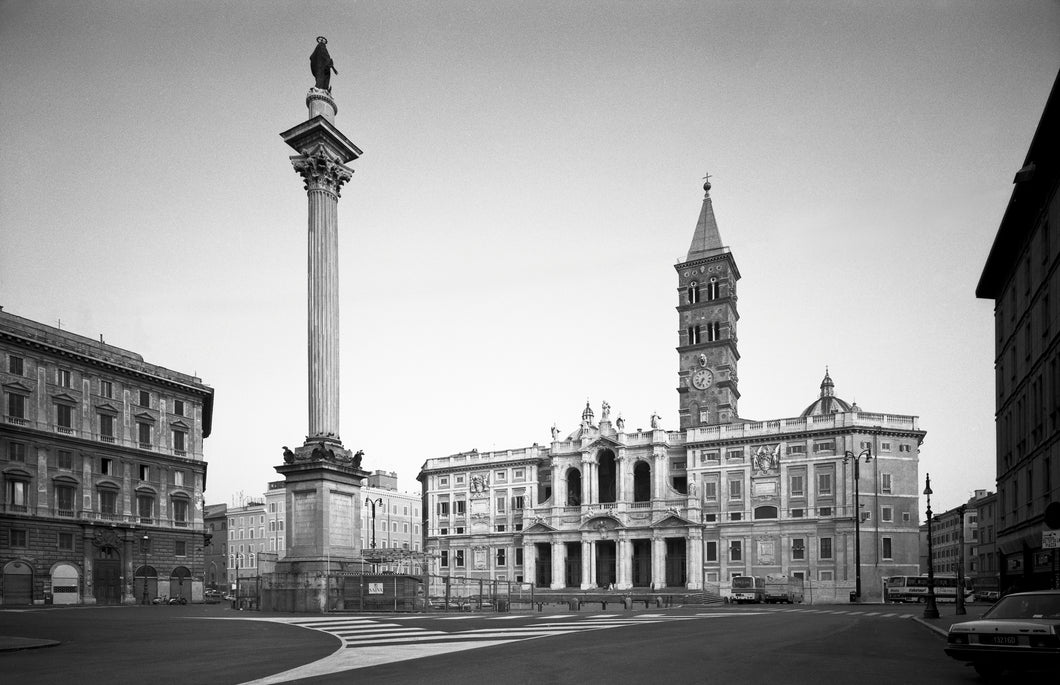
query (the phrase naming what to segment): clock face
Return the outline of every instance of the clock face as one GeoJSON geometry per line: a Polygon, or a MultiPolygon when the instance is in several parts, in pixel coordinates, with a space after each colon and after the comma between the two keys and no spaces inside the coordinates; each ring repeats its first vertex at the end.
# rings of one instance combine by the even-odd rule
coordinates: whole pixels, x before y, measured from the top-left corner
{"type": "Polygon", "coordinates": [[[692,374],[692,383],[695,388],[700,389],[705,389],[711,385],[713,381],[713,375],[711,371],[706,369],[701,369],[692,374]]]}

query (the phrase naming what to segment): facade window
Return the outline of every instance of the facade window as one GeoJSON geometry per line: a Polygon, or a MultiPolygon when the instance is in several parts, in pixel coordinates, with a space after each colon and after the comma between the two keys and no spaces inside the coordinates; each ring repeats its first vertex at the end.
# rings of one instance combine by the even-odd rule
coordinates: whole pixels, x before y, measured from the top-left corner
{"type": "Polygon", "coordinates": [[[789,494],[793,497],[801,497],[805,496],[805,476],[801,475],[790,475],[790,485],[789,494]]]}
{"type": "Polygon", "coordinates": [[[835,452],[835,440],[830,440],[828,441],[822,441],[814,443],[814,453],[829,452],[835,452]]]}
{"type": "Polygon", "coordinates": [[[115,463],[113,459],[104,457],[100,459],[100,474],[105,475],[115,476],[119,475],[115,467],[115,463]]]}
{"type": "Polygon", "coordinates": [[[142,390],[139,393],[139,405],[145,407],[150,407],[150,392],[142,390]]]}
{"type": "Polygon", "coordinates": [[[186,556],[186,541],[175,541],[175,556],[186,556]]]}
{"type": "Polygon", "coordinates": [[[728,480],[729,488],[729,500],[742,500],[742,480],[728,480]]]}
{"type": "Polygon", "coordinates": [[[8,399],[7,408],[7,414],[9,418],[17,420],[12,422],[18,424],[26,419],[25,405],[26,407],[26,396],[12,392],[7,395],[8,399]]]}
{"type": "Polygon", "coordinates": [[[140,464],[138,467],[138,476],[140,481],[149,481],[150,470],[149,466],[145,464],[140,464]]]}
{"type": "Polygon", "coordinates": [[[449,516],[449,506],[450,504],[448,500],[438,501],[438,513],[440,516],[447,517],[449,516]]]}
{"type": "Polygon", "coordinates": [[[113,386],[111,381],[105,380],[99,380],[99,393],[101,397],[109,399],[113,399],[113,386]]]}
{"type": "Polygon", "coordinates": [[[906,511],[901,514],[903,515],[902,516],[903,522],[909,522],[911,521],[911,517],[910,512],[906,511]]]}
{"type": "Polygon", "coordinates": [[[520,546],[515,549],[515,562],[516,566],[522,566],[524,561],[523,550],[520,546]]]}
{"type": "Polygon", "coordinates": [[[821,559],[833,559],[832,544],[832,538],[828,537],[820,538],[819,557],[821,559]]]}
{"type": "Polygon", "coordinates": [[[14,442],[9,442],[7,452],[9,460],[15,462],[20,462],[24,463],[26,460],[26,446],[24,443],[14,442]]]}
{"type": "Polygon", "coordinates": [[[819,573],[819,581],[825,581],[830,582],[834,580],[834,572],[830,570],[820,570],[819,573]]]}
{"type": "Polygon", "coordinates": [[[699,302],[699,291],[697,281],[691,281],[686,290],[687,300],[689,304],[695,304],[699,302]]]}
{"type": "Polygon", "coordinates": [[[787,454],[791,455],[798,454],[806,454],[806,445],[788,445],[786,450],[787,454]]]}
{"type": "Polygon", "coordinates": [[[805,515],[805,508],[792,508],[791,511],[791,518],[803,518],[805,515]]]}
{"type": "Polygon", "coordinates": [[[832,473],[819,473],[817,482],[818,486],[817,491],[818,495],[832,495],[832,473]]]}
{"type": "Polygon", "coordinates": [[[496,498],[496,512],[500,514],[505,513],[506,502],[506,498],[502,496],[496,498]]]}
{"type": "Polygon", "coordinates": [[[8,359],[8,372],[15,375],[20,376],[24,376],[24,361],[22,357],[11,355],[8,359]]]}
{"type": "Polygon", "coordinates": [[[114,417],[108,414],[99,414],[99,434],[101,439],[105,442],[114,442],[114,417]]]}
{"type": "Polygon", "coordinates": [[[742,541],[737,540],[730,542],[729,551],[729,557],[730,561],[742,561],[742,541]]]}
{"type": "Polygon", "coordinates": [[[720,340],[720,324],[717,322],[711,322],[706,325],[707,340],[712,342],[720,340]]]}
{"type": "Polygon", "coordinates": [[[440,560],[440,566],[443,568],[448,568],[449,564],[449,550],[441,550],[440,555],[441,553],[440,560]]]}
{"type": "Polygon", "coordinates": [[[57,369],[57,384],[62,387],[67,388],[72,388],[72,376],[71,371],[63,369],[57,369]]]}
{"type": "Polygon", "coordinates": [[[173,400],[173,413],[180,416],[185,416],[185,406],[183,400],[173,400]]]}
{"type": "Polygon", "coordinates": [[[911,445],[907,444],[899,444],[899,453],[907,453],[911,452],[911,445]]]}
{"type": "Polygon", "coordinates": [[[178,455],[182,455],[186,454],[186,432],[181,430],[174,429],[172,433],[173,449],[178,455]]]}
{"type": "Polygon", "coordinates": [[[28,507],[28,482],[20,480],[7,480],[6,491],[6,497],[8,505],[13,511],[23,513],[27,511],[28,507]]]}
{"type": "MultiPolygon", "coordinates": [[[[183,487],[185,484],[185,473],[179,469],[174,472],[174,486],[179,487],[183,487]]],[[[276,503],[272,503],[273,508],[276,503]]]]}
{"type": "Polygon", "coordinates": [[[688,344],[691,345],[700,344],[700,336],[701,330],[699,325],[688,326],[687,332],[688,336],[688,344]]]}
{"type": "Polygon", "coordinates": [[[729,516],[731,521],[738,521],[742,520],[743,512],[731,512],[729,516]]]}
{"type": "Polygon", "coordinates": [[[513,510],[521,510],[525,508],[525,497],[522,495],[517,495],[513,497],[513,510]]]}
{"type": "Polygon", "coordinates": [[[57,547],[59,550],[70,551],[74,550],[74,537],[72,533],[59,532],[57,536],[57,547]]]}
{"type": "Polygon", "coordinates": [[[455,551],[455,563],[456,567],[461,568],[465,566],[465,557],[463,548],[455,551]]]}
{"type": "Polygon", "coordinates": [[[805,560],[805,538],[793,538],[791,542],[791,560],[805,560]]]}
{"type": "Polygon", "coordinates": [[[892,443],[884,441],[886,442],[881,442],[880,446],[880,450],[883,451],[887,451],[887,452],[891,451],[891,444],[892,443]]]}
{"type": "Polygon", "coordinates": [[[892,544],[892,537],[882,537],[882,555],[883,559],[888,560],[893,559],[892,544]]]}
{"type": "Polygon", "coordinates": [[[188,524],[188,501],[183,499],[176,499],[172,501],[172,507],[174,524],[179,527],[186,527],[188,524]]]}
{"type": "Polygon", "coordinates": [[[717,513],[704,513],[703,518],[704,522],[715,522],[717,519],[717,513]]]}
{"type": "Polygon", "coordinates": [[[711,562],[717,562],[718,560],[717,553],[718,555],[718,549],[717,551],[718,543],[715,541],[706,541],[706,561],[711,562]]]}
{"type": "Polygon", "coordinates": [[[57,515],[65,517],[74,517],[75,487],[64,486],[56,486],[54,491],[55,497],[56,510],[57,515]]]}
{"type": "Polygon", "coordinates": [[[704,494],[704,499],[713,501],[717,499],[717,481],[709,480],[704,482],[703,486],[704,494]]]}
{"type": "Polygon", "coordinates": [[[57,450],[57,465],[59,469],[72,470],[73,460],[72,453],[68,450],[57,450]]]}
{"type": "Polygon", "coordinates": [[[819,517],[828,517],[832,516],[832,507],[828,506],[823,507],[819,507],[818,512],[819,517]]]}
{"type": "Polygon", "coordinates": [[[456,515],[461,516],[466,514],[466,501],[461,499],[454,502],[454,507],[456,515]]]}
{"type": "Polygon", "coordinates": [[[890,506],[883,506],[881,509],[881,516],[882,522],[886,522],[888,523],[893,522],[893,508],[890,506]]]}
{"type": "Polygon", "coordinates": [[[150,495],[140,494],[136,496],[137,504],[137,510],[140,523],[147,524],[153,523],[154,498],[150,495]]]}
{"type": "Polygon", "coordinates": [[[881,476],[881,492],[886,493],[891,493],[892,489],[892,481],[891,474],[887,473],[883,473],[881,476]]]}
{"type": "Polygon", "coordinates": [[[117,506],[118,492],[111,490],[100,490],[99,494],[100,512],[105,515],[109,516],[113,516],[117,514],[117,506]]]}
{"type": "Polygon", "coordinates": [[[141,448],[151,448],[151,424],[144,422],[137,422],[138,436],[139,444],[141,448]]]}
{"type": "Polygon", "coordinates": [[[438,488],[449,488],[449,478],[446,476],[442,476],[438,478],[438,488]]]}
{"type": "Polygon", "coordinates": [[[707,285],[707,300],[710,301],[717,300],[719,291],[717,279],[712,278],[707,285]]]}
{"type": "Polygon", "coordinates": [[[12,529],[9,534],[10,542],[10,546],[14,548],[24,548],[28,547],[28,535],[26,530],[22,529],[12,529]]]}
{"type": "Polygon", "coordinates": [[[65,404],[55,404],[56,416],[56,423],[59,428],[68,430],[72,429],[72,423],[73,407],[65,404]]]}
{"type": "Polygon", "coordinates": [[[498,548],[496,552],[496,567],[504,567],[506,564],[506,548],[498,548]]]}

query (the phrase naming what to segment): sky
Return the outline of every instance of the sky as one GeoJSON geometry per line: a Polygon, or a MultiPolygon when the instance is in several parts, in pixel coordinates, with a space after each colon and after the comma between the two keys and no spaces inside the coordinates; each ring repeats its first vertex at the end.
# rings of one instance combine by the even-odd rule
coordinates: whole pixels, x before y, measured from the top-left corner
{"type": "Polygon", "coordinates": [[[666,429],[678,429],[676,271],[694,232],[708,171],[719,230],[739,265],[739,415],[756,420],[795,417],[816,398],[827,366],[838,395],[867,411],[918,416],[925,436],[919,472],[931,474],[935,512],[995,486],[993,302],[975,299],[974,290],[1060,63],[1059,2],[68,2],[0,0],[0,304],[6,311],[136,351],[153,364],[196,375],[216,390],[212,435],[206,441],[208,504],[261,496],[282,460],[282,446],[301,444],[307,431],[306,292],[306,195],[279,134],[304,120],[314,38],[324,34],[338,73],[331,78],[339,128],[363,150],[338,207],[341,322],[341,436],[346,447],[365,450],[364,468],[397,472],[400,490],[415,491],[424,460],[469,450],[519,449],[576,429],[587,399],[599,416],[603,400],[632,428],[647,427],[654,411],[666,429]]]}

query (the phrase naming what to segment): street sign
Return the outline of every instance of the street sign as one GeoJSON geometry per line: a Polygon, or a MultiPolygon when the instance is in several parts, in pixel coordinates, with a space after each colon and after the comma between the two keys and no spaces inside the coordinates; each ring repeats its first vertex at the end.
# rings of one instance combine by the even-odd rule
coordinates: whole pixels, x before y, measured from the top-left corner
{"type": "Polygon", "coordinates": [[[1047,530],[1042,532],[1042,549],[1060,549],[1060,531],[1052,530],[1047,530]]]}

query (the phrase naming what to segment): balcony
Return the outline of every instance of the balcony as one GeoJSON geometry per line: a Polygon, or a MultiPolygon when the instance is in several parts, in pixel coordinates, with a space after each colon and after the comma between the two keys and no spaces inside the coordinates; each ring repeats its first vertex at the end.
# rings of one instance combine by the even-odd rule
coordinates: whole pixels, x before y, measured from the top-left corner
{"type": "Polygon", "coordinates": [[[69,435],[76,435],[76,430],[70,427],[60,426],[56,426],[56,431],[59,433],[69,435]]]}
{"type": "Polygon", "coordinates": [[[25,418],[8,415],[6,418],[7,422],[14,425],[25,426],[29,426],[29,421],[25,418]]]}
{"type": "Polygon", "coordinates": [[[100,435],[98,439],[102,442],[110,444],[113,444],[117,441],[113,435],[100,435]]]}
{"type": "Polygon", "coordinates": [[[75,510],[71,508],[56,508],[55,512],[56,516],[66,518],[75,518],[76,514],[75,510]]]}

